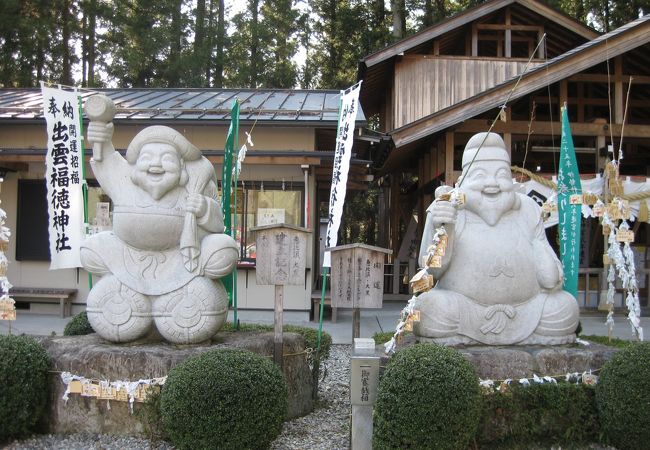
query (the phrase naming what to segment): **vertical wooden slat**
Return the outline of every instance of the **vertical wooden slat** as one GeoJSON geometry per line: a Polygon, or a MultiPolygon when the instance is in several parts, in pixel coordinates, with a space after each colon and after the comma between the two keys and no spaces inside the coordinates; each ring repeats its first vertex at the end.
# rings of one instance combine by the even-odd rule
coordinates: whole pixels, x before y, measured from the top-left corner
{"type": "Polygon", "coordinates": [[[471,56],[475,57],[478,56],[478,30],[475,23],[472,24],[471,46],[471,56]]]}

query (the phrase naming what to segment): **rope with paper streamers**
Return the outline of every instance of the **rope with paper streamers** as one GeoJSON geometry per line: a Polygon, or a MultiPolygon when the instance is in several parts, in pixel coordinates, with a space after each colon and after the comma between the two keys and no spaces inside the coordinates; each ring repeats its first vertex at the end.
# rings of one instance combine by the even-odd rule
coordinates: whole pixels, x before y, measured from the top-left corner
{"type": "MultiPolygon", "coordinates": [[[[110,411],[110,400],[117,401],[128,402],[130,412],[133,413],[133,406],[135,402],[145,402],[150,395],[161,388],[167,380],[167,376],[144,379],[140,379],[136,381],[123,380],[111,381],[94,378],[88,378],[65,371],[49,371],[49,373],[59,374],[66,387],[62,398],[67,404],[70,394],[78,394],[84,397],[96,398],[100,400],[107,400],[107,407],[110,411]]],[[[314,348],[307,348],[299,352],[287,353],[283,353],[283,357],[289,357],[305,355],[309,359],[314,352],[314,348]]],[[[273,355],[261,355],[268,358],[273,358],[273,355]]]]}

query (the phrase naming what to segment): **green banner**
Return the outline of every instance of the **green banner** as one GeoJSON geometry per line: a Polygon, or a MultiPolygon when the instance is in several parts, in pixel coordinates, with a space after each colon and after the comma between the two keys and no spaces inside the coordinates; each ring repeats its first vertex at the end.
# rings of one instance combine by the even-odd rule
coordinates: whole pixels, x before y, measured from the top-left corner
{"type": "MultiPolygon", "coordinates": [[[[224,157],[222,171],[222,197],[221,199],[225,230],[225,233],[236,238],[236,230],[233,229],[232,222],[233,213],[231,200],[232,193],[233,156],[239,143],[239,103],[236,99],[233,103],[231,111],[231,121],[226,140],[224,151],[224,157]]],[[[235,307],[234,316],[234,323],[237,324],[236,270],[222,279],[225,288],[228,294],[229,300],[229,305],[235,307]]]]}
{"type": "Polygon", "coordinates": [[[580,262],[582,207],[582,193],[580,177],[569,122],[566,104],[562,109],[562,127],[560,161],[557,184],[558,188],[558,208],[559,220],[558,227],[560,251],[560,255],[564,270],[564,290],[577,297],[578,275],[580,262]]]}

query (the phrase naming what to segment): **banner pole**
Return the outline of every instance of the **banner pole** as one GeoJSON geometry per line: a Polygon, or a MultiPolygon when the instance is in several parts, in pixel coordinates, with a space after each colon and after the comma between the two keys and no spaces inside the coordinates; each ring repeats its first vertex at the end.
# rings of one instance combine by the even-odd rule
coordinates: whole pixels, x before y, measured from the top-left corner
{"type": "MultiPolygon", "coordinates": [[[[82,187],[84,214],[84,235],[87,235],[88,231],[88,187],[86,179],[85,166],[85,143],[83,121],[83,107],[81,95],[78,95],[79,120],[80,136],[80,147],[81,159],[80,163],[81,167],[82,187]]],[[[88,272],[88,281],[89,291],[93,286],[92,274],[88,272]]]]}

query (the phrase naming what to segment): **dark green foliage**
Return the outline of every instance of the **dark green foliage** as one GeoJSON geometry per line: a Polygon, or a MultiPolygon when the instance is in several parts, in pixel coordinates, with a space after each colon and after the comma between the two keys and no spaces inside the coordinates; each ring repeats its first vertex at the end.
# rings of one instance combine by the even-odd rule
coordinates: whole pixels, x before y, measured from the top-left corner
{"type": "Polygon", "coordinates": [[[388,449],[465,449],[475,435],[480,420],[481,404],[481,396],[477,377],[471,365],[456,350],[431,344],[417,344],[396,353],[387,366],[379,386],[377,402],[375,408],[373,446],[375,450],[388,449]]]}
{"type": "Polygon", "coordinates": [[[86,311],[83,311],[72,318],[66,325],[63,332],[64,336],[85,335],[90,334],[95,332],[90,324],[88,320],[86,311]]]}
{"type": "Polygon", "coordinates": [[[375,344],[378,345],[383,344],[391,340],[391,339],[394,335],[394,334],[393,330],[388,332],[378,332],[373,335],[373,339],[375,340],[375,344]]]}
{"type": "Polygon", "coordinates": [[[581,384],[560,383],[556,384],[547,383],[541,384],[533,383],[525,387],[514,381],[504,393],[496,392],[484,395],[481,431],[477,439],[482,447],[530,448],[535,445],[573,446],[598,442],[599,423],[594,388],[581,384]]]}
{"type": "Polygon", "coordinates": [[[624,449],[633,449],[650,448],[650,427],[648,423],[650,416],[650,343],[639,343],[630,346],[620,351],[605,364],[600,374],[600,379],[596,389],[596,397],[603,430],[608,441],[617,448],[624,449]]]}
{"type": "MultiPolygon", "coordinates": [[[[318,334],[318,330],[313,328],[293,325],[284,325],[282,331],[300,334],[304,339],[306,348],[317,349],[318,334]]],[[[240,323],[239,327],[239,331],[246,332],[270,332],[274,330],[273,325],[240,323]]],[[[324,358],[328,358],[332,342],[332,336],[323,331],[321,338],[321,351],[324,358]]],[[[232,332],[236,330],[232,322],[228,322],[222,327],[221,331],[232,332]]]]}
{"type": "Polygon", "coordinates": [[[160,403],[162,419],[166,432],[175,446],[181,449],[264,449],[280,432],[287,410],[287,385],[278,367],[268,359],[247,351],[226,349],[207,352],[187,360],[171,370],[161,395],[160,403]]]}
{"type": "Polygon", "coordinates": [[[45,411],[48,395],[48,372],[50,365],[50,358],[41,345],[32,338],[24,336],[0,336],[0,443],[10,438],[25,435],[33,430],[45,411]]]}

